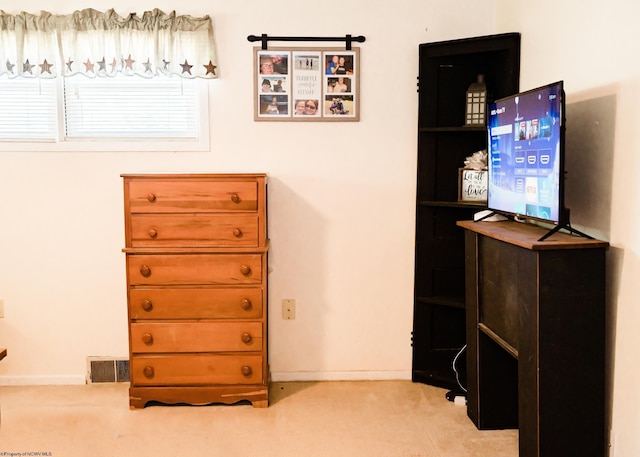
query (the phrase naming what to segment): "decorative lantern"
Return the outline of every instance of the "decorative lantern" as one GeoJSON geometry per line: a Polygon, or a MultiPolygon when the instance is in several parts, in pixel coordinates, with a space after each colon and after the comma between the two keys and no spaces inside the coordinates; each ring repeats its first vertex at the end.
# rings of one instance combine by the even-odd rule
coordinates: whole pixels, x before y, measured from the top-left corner
{"type": "Polygon", "coordinates": [[[471,84],[466,93],[466,118],[465,127],[484,126],[486,123],[486,112],[487,92],[483,74],[479,74],[477,77],[477,82],[471,84]]]}

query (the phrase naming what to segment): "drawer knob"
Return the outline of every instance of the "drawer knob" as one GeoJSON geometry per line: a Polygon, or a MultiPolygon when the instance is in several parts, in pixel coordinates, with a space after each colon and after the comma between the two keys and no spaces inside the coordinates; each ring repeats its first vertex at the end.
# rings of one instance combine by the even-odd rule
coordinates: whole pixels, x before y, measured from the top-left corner
{"type": "Polygon", "coordinates": [[[252,371],[251,367],[247,365],[243,365],[241,369],[242,376],[249,377],[252,375],[252,371]]]}
{"type": "Polygon", "coordinates": [[[245,310],[247,310],[251,309],[252,305],[251,301],[249,299],[245,298],[241,300],[241,308],[245,310]]]}
{"type": "Polygon", "coordinates": [[[155,202],[156,200],[156,195],[152,193],[149,193],[147,196],[148,201],[151,202],[155,202]]]}
{"type": "Polygon", "coordinates": [[[151,311],[153,307],[153,305],[151,301],[147,299],[146,299],[144,300],[143,300],[141,305],[143,310],[149,312],[147,311],[151,311]]]}
{"type": "Polygon", "coordinates": [[[237,193],[233,193],[232,195],[231,193],[231,200],[236,204],[240,202],[240,198],[238,194],[237,193]]]}
{"type": "Polygon", "coordinates": [[[153,336],[149,333],[145,333],[142,337],[143,342],[148,345],[153,343],[153,336]]]}
{"type": "Polygon", "coordinates": [[[237,238],[243,237],[242,236],[243,234],[241,229],[239,228],[234,228],[233,233],[233,235],[237,238]]]}
{"type": "Polygon", "coordinates": [[[154,368],[151,366],[145,366],[143,370],[143,373],[146,378],[153,378],[154,376],[154,368]]]}
{"type": "Polygon", "coordinates": [[[148,265],[144,264],[140,266],[140,272],[143,277],[149,277],[151,274],[151,269],[148,265]]]}
{"type": "Polygon", "coordinates": [[[148,232],[150,238],[156,238],[158,234],[156,230],[154,229],[150,229],[148,232]]]}
{"type": "Polygon", "coordinates": [[[240,271],[242,275],[247,276],[251,274],[251,269],[248,265],[244,264],[243,263],[240,267],[240,271]]]}
{"type": "Polygon", "coordinates": [[[247,344],[251,343],[252,339],[252,338],[251,334],[247,332],[243,332],[241,336],[241,339],[243,343],[247,344]]]}

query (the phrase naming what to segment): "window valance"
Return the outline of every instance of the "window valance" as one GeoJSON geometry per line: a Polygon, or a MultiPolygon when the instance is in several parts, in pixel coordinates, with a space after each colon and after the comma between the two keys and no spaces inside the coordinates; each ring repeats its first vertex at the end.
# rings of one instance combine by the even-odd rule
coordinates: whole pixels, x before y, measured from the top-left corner
{"type": "Polygon", "coordinates": [[[148,78],[158,75],[177,75],[188,78],[217,78],[217,66],[212,22],[210,17],[177,16],[174,12],[167,14],[157,9],[145,12],[142,16],[132,13],[124,17],[119,15],[112,9],[102,12],[91,9],[84,9],[68,15],[56,15],[43,11],[38,16],[24,12],[11,16],[0,9],[0,75],[11,77],[37,77],[52,78],[60,75],[67,76],[83,74],[89,77],[106,77],[118,74],[134,74],[148,78]]]}

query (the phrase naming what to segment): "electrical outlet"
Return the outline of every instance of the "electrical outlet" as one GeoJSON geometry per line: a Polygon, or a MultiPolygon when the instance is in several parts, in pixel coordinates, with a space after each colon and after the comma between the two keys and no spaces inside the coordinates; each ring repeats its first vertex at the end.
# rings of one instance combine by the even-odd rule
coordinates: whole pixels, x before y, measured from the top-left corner
{"type": "Polygon", "coordinates": [[[295,299],[283,299],[282,302],[282,318],[285,320],[291,320],[295,319],[295,305],[296,307],[295,299]]]}
{"type": "Polygon", "coordinates": [[[4,300],[2,299],[0,299],[0,318],[4,318],[5,317],[4,310],[4,300]]]}

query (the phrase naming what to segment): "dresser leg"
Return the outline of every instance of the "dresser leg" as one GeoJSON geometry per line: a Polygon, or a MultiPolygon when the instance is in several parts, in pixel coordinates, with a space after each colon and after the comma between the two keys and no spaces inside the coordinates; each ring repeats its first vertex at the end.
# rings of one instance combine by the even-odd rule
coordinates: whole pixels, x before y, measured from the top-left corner
{"type": "Polygon", "coordinates": [[[255,408],[267,408],[268,406],[268,400],[262,400],[258,401],[254,401],[252,402],[252,406],[255,408]]]}
{"type": "Polygon", "coordinates": [[[146,408],[145,407],[148,400],[143,398],[130,396],[129,401],[129,406],[131,410],[140,409],[146,408]]]}

